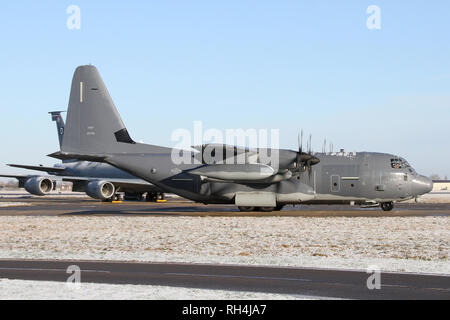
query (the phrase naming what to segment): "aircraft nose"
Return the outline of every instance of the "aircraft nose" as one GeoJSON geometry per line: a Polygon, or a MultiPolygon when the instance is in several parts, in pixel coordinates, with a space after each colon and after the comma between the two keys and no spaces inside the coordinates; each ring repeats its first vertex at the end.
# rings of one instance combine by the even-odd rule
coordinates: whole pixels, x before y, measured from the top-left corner
{"type": "Polygon", "coordinates": [[[418,176],[413,179],[413,193],[416,195],[420,195],[428,193],[432,191],[433,187],[433,183],[431,179],[425,176],[418,176]]]}

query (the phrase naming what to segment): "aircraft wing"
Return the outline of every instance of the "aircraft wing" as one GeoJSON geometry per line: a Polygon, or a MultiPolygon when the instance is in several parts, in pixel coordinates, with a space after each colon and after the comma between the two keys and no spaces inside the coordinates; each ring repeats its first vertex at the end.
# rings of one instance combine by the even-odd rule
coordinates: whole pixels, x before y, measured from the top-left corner
{"type": "MultiPolygon", "coordinates": [[[[258,163],[258,151],[255,149],[251,149],[244,147],[239,147],[230,145],[222,144],[202,144],[204,145],[191,146],[191,148],[196,150],[203,156],[207,156],[211,155],[213,157],[220,157],[219,162],[224,161],[228,158],[239,156],[246,156],[246,162],[253,163],[258,163]],[[220,151],[220,155],[216,153],[220,151]]],[[[202,161],[204,160],[202,157],[202,161]]]]}
{"type": "Polygon", "coordinates": [[[116,187],[134,189],[142,191],[155,192],[159,192],[162,190],[150,183],[144,180],[140,179],[122,179],[118,178],[96,177],[89,177],[67,176],[63,176],[62,179],[63,181],[67,181],[75,183],[86,182],[97,180],[108,181],[115,185],[116,187]]]}
{"type": "Polygon", "coordinates": [[[61,173],[65,171],[65,168],[52,167],[38,166],[25,165],[13,164],[7,164],[8,166],[13,167],[26,169],[40,171],[46,172],[50,174],[53,173],[61,173]]]}
{"type": "Polygon", "coordinates": [[[24,180],[30,177],[29,175],[1,175],[0,173],[0,177],[9,178],[14,178],[20,180],[24,180]]]}
{"type": "Polygon", "coordinates": [[[60,181],[60,178],[56,176],[42,175],[44,176],[34,175],[0,175],[0,177],[9,178],[14,178],[18,180],[19,182],[19,188],[23,188],[24,187],[24,183],[29,179],[35,177],[44,177],[49,179],[55,182],[56,181],[60,181]]]}
{"type": "Polygon", "coordinates": [[[200,145],[192,146],[190,147],[200,152],[202,152],[205,148],[209,148],[211,150],[215,149],[213,148],[219,149],[223,149],[223,153],[230,152],[232,153],[230,154],[238,153],[236,154],[246,153],[250,155],[254,155],[258,153],[256,149],[250,149],[246,147],[240,147],[231,145],[221,144],[202,144],[204,145],[200,145]]]}

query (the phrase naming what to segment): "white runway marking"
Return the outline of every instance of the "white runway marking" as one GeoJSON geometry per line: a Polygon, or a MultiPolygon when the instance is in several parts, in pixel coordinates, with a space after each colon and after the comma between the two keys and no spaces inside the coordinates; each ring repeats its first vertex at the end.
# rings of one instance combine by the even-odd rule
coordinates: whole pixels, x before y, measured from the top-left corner
{"type": "Polygon", "coordinates": [[[313,280],[298,278],[294,278],[274,277],[252,276],[227,275],[221,274],[206,274],[184,273],[166,273],[164,274],[171,275],[190,276],[211,277],[229,278],[252,279],[276,280],[297,281],[306,282],[310,282],[313,280]]]}
{"type": "MultiPolygon", "coordinates": [[[[39,268],[12,268],[0,267],[0,270],[15,271],[51,271],[56,272],[60,271],[65,273],[66,271],[66,269],[57,269],[39,268]]],[[[82,268],[81,272],[86,272],[105,273],[111,273],[110,271],[96,270],[83,270],[82,268]]]]}

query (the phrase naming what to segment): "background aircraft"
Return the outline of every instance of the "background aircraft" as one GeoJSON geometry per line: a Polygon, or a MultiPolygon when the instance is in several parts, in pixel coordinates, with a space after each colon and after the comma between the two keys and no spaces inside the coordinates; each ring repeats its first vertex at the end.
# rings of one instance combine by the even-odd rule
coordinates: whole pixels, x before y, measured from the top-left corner
{"type": "MultiPolygon", "coordinates": [[[[160,189],[145,180],[139,179],[127,173],[108,164],[95,162],[83,161],[79,161],[72,159],[68,159],[59,164],[56,164],[52,167],[12,164],[8,165],[14,167],[45,172],[49,175],[44,176],[38,175],[0,175],[2,177],[7,177],[19,179],[19,187],[24,188],[31,194],[43,196],[55,189],[57,181],[69,181],[73,183],[72,191],[79,192],[84,192],[91,197],[99,200],[106,201],[119,200],[123,192],[125,200],[141,200],[145,197],[146,201],[153,201],[162,200],[164,196],[160,189]]],[[[62,143],[64,135],[64,121],[61,115],[62,111],[51,111],[52,120],[56,122],[60,147],[62,143]]]]}
{"type": "Polygon", "coordinates": [[[286,204],[319,203],[380,204],[383,210],[392,210],[394,202],[412,199],[432,190],[432,182],[429,178],[417,174],[404,159],[390,154],[364,152],[353,154],[312,154],[310,150],[303,152],[301,145],[298,151],[261,149],[255,151],[229,146],[196,146],[201,152],[194,152],[138,143],[134,142],[128,133],[96,68],[91,65],[77,67],[72,80],[67,119],[61,151],[49,156],[62,159],[78,159],[110,163],[165,190],[195,201],[205,203],[225,203],[236,204],[241,211],[262,210],[266,211],[279,210],[286,204]],[[209,149],[208,156],[215,159],[211,162],[189,163],[175,164],[172,160],[172,154],[188,154],[188,158],[196,157],[200,161],[204,159],[205,149],[209,149]],[[279,155],[277,169],[261,162],[260,154],[267,154],[276,151],[279,155]],[[246,160],[244,164],[234,161],[243,153],[246,160]],[[218,152],[225,149],[232,152],[218,152]]]}

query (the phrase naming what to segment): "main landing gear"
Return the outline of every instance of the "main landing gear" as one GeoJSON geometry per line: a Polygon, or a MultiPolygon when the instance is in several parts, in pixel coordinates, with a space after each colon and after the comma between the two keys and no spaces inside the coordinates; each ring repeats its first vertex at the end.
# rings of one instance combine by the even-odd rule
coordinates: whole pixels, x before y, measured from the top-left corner
{"type": "Polygon", "coordinates": [[[121,193],[115,193],[114,195],[107,199],[102,200],[102,202],[110,202],[123,201],[124,199],[124,195],[121,193]]]}
{"type": "Polygon", "coordinates": [[[253,211],[268,212],[277,211],[281,211],[283,207],[283,205],[278,205],[280,206],[272,207],[263,207],[245,206],[238,206],[238,209],[242,212],[249,212],[253,211]]]}
{"type": "Polygon", "coordinates": [[[164,197],[164,193],[158,192],[148,192],[146,196],[146,201],[151,202],[157,202],[159,200],[164,200],[165,196],[164,197]]]}
{"type": "Polygon", "coordinates": [[[383,202],[385,203],[381,203],[380,206],[383,211],[390,211],[392,210],[394,206],[393,202],[383,202]]]}
{"type": "Polygon", "coordinates": [[[141,201],[143,198],[143,193],[125,193],[124,200],[129,201],[141,201]]]}
{"type": "MultiPolygon", "coordinates": [[[[144,198],[144,193],[127,193],[120,192],[116,193],[111,197],[101,201],[105,202],[122,201],[124,200],[129,201],[142,201],[144,198]]],[[[145,201],[152,202],[157,202],[158,200],[162,200],[166,199],[164,193],[160,192],[150,192],[146,194],[145,195],[145,201]]]]}

